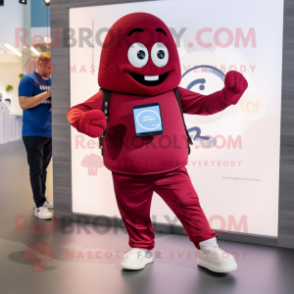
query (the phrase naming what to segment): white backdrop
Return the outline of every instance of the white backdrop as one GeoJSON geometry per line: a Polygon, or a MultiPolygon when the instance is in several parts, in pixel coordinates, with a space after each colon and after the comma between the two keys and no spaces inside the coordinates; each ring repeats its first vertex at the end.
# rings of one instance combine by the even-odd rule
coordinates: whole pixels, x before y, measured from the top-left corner
{"type": "MultiPolygon", "coordinates": [[[[239,2],[231,0],[215,1],[193,1],[157,1],[70,9],[70,27],[74,30],[70,55],[71,106],[85,101],[97,92],[99,88],[97,80],[101,48],[95,39],[95,35],[100,29],[105,28],[105,32],[99,35],[102,43],[107,31],[116,20],[125,15],[134,12],[148,12],[161,18],[174,33],[182,32],[178,47],[183,77],[180,86],[187,87],[193,80],[206,79],[201,85],[199,82],[190,89],[193,91],[207,94],[223,88],[223,75],[230,69],[242,72],[250,85],[239,103],[213,116],[199,116],[185,115],[186,124],[192,138],[196,135],[195,127],[201,128],[201,136],[207,135],[213,139],[205,144],[196,139],[188,161],[187,168],[205,213],[213,229],[218,229],[277,237],[280,128],[282,48],[283,0],[267,0],[239,2]],[[87,28],[95,33],[91,42],[94,46],[89,46],[86,42],[81,46],[78,32],[82,28],[87,28]]],[[[71,128],[72,178],[72,212],[84,214],[114,216],[120,217],[114,194],[111,172],[104,167],[97,141],[71,128]],[[88,164],[92,160],[97,162],[96,166],[88,164]]],[[[152,202],[151,213],[153,220],[162,223],[171,223],[180,224],[173,213],[158,195],[154,193],[152,202]]]]}

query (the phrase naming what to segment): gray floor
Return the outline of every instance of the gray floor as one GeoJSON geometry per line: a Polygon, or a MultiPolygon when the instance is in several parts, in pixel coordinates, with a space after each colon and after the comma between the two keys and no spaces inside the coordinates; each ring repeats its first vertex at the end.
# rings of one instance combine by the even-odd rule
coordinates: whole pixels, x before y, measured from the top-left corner
{"type": "Polygon", "coordinates": [[[51,221],[41,221],[33,215],[33,202],[29,182],[25,151],[21,141],[0,145],[0,185],[1,189],[0,218],[0,294],[68,293],[73,294],[88,293],[128,294],[137,293],[155,294],[168,293],[210,293],[241,294],[246,293],[289,294],[294,292],[293,266],[294,262],[294,250],[225,241],[219,241],[220,247],[232,254],[234,253],[239,267],[237,271],[227,274],[215,274],[201,268],[197,267],[195,255],[198,251],[186,236],[157,234],[155,247],[153,253],[157,257],[154,262],[141,271],[122,271],[119,265],[122,253],[129,250],[127,234],[123,229],[112,228],[105,235],[102,228],[98,231],[90,225],[73,223],[66,226],[57,215],[54,223],[58,225],[58,230],[56,234],[49,234],[43,231],[37,235],[40,226],[50,225],[51,221]],[[41,266],[34,267],[31,258],[23,255],[28,246],[41,241],[40,245],[52,252],[52,260],[45,260],[44,271],[36,271],[35,268],[43,270],[41,266]],[[23,220],[23,229],[17,230],[17,223],[21,225],[23,220]],[[32,224],[39,227],[35,232],[31,228],[32,224]]]}

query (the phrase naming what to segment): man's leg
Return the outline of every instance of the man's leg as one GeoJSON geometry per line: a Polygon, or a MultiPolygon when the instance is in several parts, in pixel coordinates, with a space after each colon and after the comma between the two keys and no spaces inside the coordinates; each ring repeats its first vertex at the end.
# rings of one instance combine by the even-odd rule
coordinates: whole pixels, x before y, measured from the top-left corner
{"type": "Polygon", "coordinates": [[[43,205],[46,199],[44,198],[42,188],[41,176],[43,172],[44,152],[44,137],[32,136],[23,137],[23,141],[26,149],[28,165],[29,165],[30,180],[34,201],[37,208],[43,205]]]}
{"type": "Polygon", "coordinates": [[[219,236],[218,234],[211,230],[209,223],[201,207],[198,196],[195,190],[185,167],[163,174],[154,184],[154,190],[167,204],[179,219],[188,234],[190,241],[192,241],[197,249],[200,249],[199,243],[208,239],[219,236]]]}
{"type": "Polygon", "coordinates": [[[41,178],[42,186],[42,194],[45,198],[46,187],[46,184],[47,168],[50,162],[52,155],[52,139],[48,137],[44,145],[44,154],[43,169],[41,178]]]}
{"type": "Polygon", "coordinates": [[[152,177],[142,176],[134,176],[119,174],[112,171],[113,180],[117,203],[121,216],[129,236],[129,246],[133,248],[144,248],[150,250],[154,249],[154,240],[155,236],[150,217],[150,209],[153,192],[153,188],[152,177]]]}

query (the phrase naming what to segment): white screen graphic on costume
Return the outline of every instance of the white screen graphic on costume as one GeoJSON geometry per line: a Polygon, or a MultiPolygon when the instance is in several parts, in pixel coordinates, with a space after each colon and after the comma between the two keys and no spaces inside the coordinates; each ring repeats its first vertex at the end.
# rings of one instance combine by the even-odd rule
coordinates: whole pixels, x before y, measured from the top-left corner
{"type": "Polygon", "coordinates": [[[144,135],[144,133],[148,133],[152,132],[161,131],[163,130],[162,125],[162,121],[159,107],[158,105],[154,105],[152,106],[147,106],[133,109],[134,120],[135,126],[136,134],[140,134],[144,135]]]}

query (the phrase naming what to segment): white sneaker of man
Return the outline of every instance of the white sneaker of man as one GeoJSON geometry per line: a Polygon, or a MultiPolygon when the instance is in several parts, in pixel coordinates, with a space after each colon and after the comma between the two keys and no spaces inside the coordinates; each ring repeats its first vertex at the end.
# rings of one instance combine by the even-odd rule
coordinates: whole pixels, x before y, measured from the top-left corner
{"type": "MultiPolygon", "coordinates": [[[[53,208],[53,202],[46,198],[44,199],[46,199],[42,206],[48,208],[53,208]]],[[[34,207],[36,207],[36,205],[34,202],[34,207]]]]}
{"type": "Polygon", "coordinates": [[[38,208],[36,207],[34,207],[34,215],[41,219],[52,219],[52,214],[48,209],[47,207],[42,206],[38,208]]]}
{"type": "Polygon", "coordinates": [[[43,205],[43,207],[52,208],[53,208],[53,202],[46,198],[45,197],[46,200],[43,205]]]}
{"type": "Polygon", "coordinates": [[[133,248],[133,249],[123,255],[121,263],[122,268],[132,270],[139,270],[144,268],[146,264],[152,263],[153,261],[153,257],[152,252],[146,249],[140,248],[133,248]]]}
{"type": "Polygon", "coordinates": [[[233,271],[237,269],[237,264],[234,256],[230,254],[219,248],[217,243],[216,236],[212,238],[199,243],[200,248],[200,253],[197,262],[198,265],[206,268],[214,272],[221,273],[225,273],[233,271]]]}

